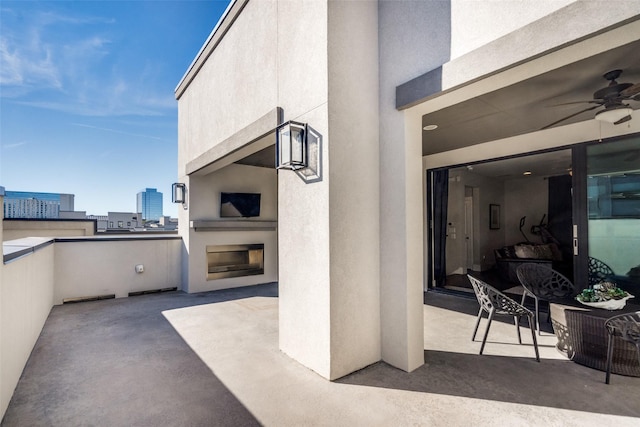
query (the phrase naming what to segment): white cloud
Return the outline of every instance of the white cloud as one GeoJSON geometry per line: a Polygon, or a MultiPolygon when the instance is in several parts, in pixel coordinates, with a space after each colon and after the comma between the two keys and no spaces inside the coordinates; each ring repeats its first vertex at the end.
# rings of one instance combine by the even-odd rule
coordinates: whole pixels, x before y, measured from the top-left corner
{"type": "Polygon", "coordinates": [[[86,116],[120,116],[125,115],[148,116],[158,116],[174,112],[177,107],[171,90],[157,89],[158,64],[148,65],[138,74],[131,71],[136,65],[126,55],[127,45],[116,45],[111,39],[121,37],[118,33],[110,34],[114,20],[109,18],[65,15],[55,12],[39,12],[15,11],[3,17],[3,30],[0,34],[0,84],[3,98],[11,98],[16,104],[86,116]]]}
{"type": "Polygon", "coordinates": [[[23,141],[20,142],[8,144],[5,144],[1,147],[4,149],[13,149],[22,146],[27,145],[27,142],[23,141]]]}
{"type": "Polygon", "coordinates": [[[75,126],[93,129],[114,133],[130,136],[141,138],[151,139],[161,141],[168,142],[164,139],[156,136],[143,134],[139,134],[127,132],[115,129],[100,127],[97,126],[78,123],[71,123],[75,126]]]}

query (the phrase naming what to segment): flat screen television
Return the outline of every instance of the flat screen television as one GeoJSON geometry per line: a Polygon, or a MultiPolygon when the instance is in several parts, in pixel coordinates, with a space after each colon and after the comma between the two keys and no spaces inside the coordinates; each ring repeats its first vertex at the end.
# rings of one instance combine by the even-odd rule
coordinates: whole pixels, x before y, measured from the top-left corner
{"type": "Polygon", "coordinates": [[[241,217],[256,217],[260,215],[260,209],[261,193],[233,193],[221,192],[220,215],[221,218],[241,217]]]}

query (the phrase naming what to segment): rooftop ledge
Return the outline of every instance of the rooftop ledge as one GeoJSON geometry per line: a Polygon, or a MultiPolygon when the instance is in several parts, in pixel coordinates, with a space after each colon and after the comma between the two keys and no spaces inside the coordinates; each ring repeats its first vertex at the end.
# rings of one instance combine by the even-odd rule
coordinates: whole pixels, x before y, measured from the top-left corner
{"type": "Polygon", "coordinates": [[[156,240],[181,239],[180,235],[170,234],[154,234],[152,235],[122,235],[116,236],[112,235],[98,236],[54,237],[30,237],[6,241],[2,243],[3,257],[3,263],[7,263],[29,254],[33,253],[45,247],[54,243],[92,241],[98,241],[103,242],[108,241],[139,240],[156,240]]]}
{"type": "Polygon", "coordinates": [[[42,248],[54,243],[55,238],[30,237],[28,238],[24,238],[3,242],[3,262],[6,263],[36,251],[42,248]]]}

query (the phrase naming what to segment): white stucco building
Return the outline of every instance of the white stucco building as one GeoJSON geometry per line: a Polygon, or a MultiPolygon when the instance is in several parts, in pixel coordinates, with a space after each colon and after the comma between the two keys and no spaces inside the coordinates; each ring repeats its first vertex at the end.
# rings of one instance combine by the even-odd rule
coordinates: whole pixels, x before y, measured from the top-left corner
{"type": "MultiPolygon", "coordinates": [[[[640,239],[633,213],[602,224],[588,209],[587,177],[638,172],[640,161],[628,156],[640,151],[638,111],[618,126],[594,116],[608,106],[593,94],[609,83],[602,74],[619,68],[623,73],[618,79],[634,91],[640,80],[640,3],[634,0],[604,1],[323,1],[234,0],[175,90],[179,108],[178,180],[186,185],[187,199],[179,213],[179,230],[183,240],[182,286],[192,292],[278,281],[279,285],[279,344],[282,351],[327,379],[335,379],[380,360],[409,372],[424,363],[422,292],[437,283],[437,254],[446,254],[448,274],[491,268],[494,249],[521,239],[516,223],[523,215],[535,223],[547,212],[548,178],[559,174],[557,170],[536,171],[551,164],[573,180],[572,220],[567,230],[576,247],[572,266],[579,281],[588,256],[619,246],[610,229],[625,230],[631,245],[640,239]],[[309,148],[309,167],[298,172],[274,169],[276,126],[291,120],[308,124],[314,140],[309,148]],[[258,216],[230,218],[221,216],[222,194],[260,195],[258,216]],[[497,160],[538,173],[539,181],[525,181],[508,172],[479,176],[484,164],[498,166],[497,160]],[[437,173],[449,183],[449,217],[438,218],[433,207],[437,173]],[[245,252],[232,268],[245,265],[248,275],[219,275],[230,268],[211,254],[245,252]],[[592,167],[596,158],[625,154],[628,163],[595,172],[592,167]],[[446,249],[435,241],[437,222],[446,227],[446,249]],[[542,205],[532,206],[534,196],[540,196],[542,205]],[[585,105],[556,105],[585,100],[585,105]]],[[[616,89],[614,102],[637,109],[640,105],[633,92],[616,89]]]]}

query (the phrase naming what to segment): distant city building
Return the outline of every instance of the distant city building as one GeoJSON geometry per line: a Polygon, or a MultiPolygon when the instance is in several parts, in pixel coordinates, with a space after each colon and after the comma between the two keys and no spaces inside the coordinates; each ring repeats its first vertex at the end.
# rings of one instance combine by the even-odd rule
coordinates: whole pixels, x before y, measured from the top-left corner
{"type": "Polygon", "coordinates": [[[60,212],[70,212],[74,210],[74,194],[49,193],[35,192],[6,191],[3,205],[4,217],[9,218],[48,219],[56,219],[60,217],[60,212]]]}
{"type": "Polygon", "coordinates": [[[168,216],[164,216],[159,219],[158,225],[164,229],[165,231],[176,230],[177,230],[178,226],[178,219],[176,218],[172,218],[168,216]]]}
{"type": "Polygon", "coordinates": [[[97,220],[97,228],[98,232],[115,231],[132,231],[136,229],[142,229],[143,223],[141,213],[117,212],[108,212],[108,215],[90,215],[86,218],[97,220]]]}
{"type": "Polygon", "coordinates": [[[154,188],[147,188],[137,194],[137,212],[141,212],[143,220],[148,221],[158,221],[163,215],[163,195],[154,188]]]}

